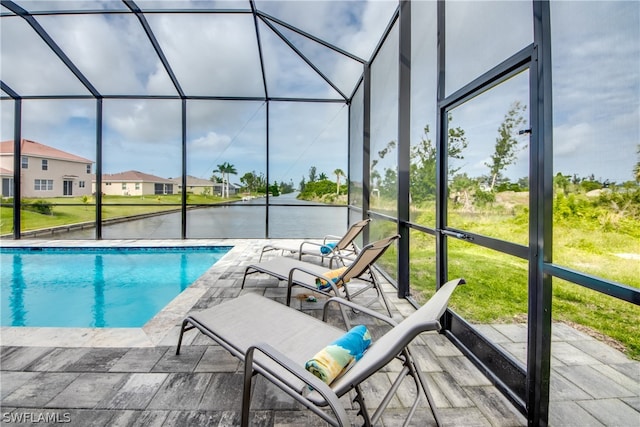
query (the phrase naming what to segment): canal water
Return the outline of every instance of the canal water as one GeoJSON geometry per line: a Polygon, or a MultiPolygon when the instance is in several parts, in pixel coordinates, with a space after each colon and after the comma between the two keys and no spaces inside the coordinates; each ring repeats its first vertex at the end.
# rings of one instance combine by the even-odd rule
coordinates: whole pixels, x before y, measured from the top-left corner
{"type": "MultiPolygon", "coordinates": [[[[348,225],[346,206],[319,205],[295,199],[296,193],[270,198],[270,208],[265,207],[266,199],[260,198],[225,206],[192,209],[187,212],[187,238],[271,238],[321,238],[327,235],[343,235],[348,225]]],[[[105,239],[181,239],[181,212],[161,215],[109,225],[102,226],[102,236],[105,239]]],[[[46,237],[58,239],[95,239],[95,228],[62,233],[46,237]]]]}

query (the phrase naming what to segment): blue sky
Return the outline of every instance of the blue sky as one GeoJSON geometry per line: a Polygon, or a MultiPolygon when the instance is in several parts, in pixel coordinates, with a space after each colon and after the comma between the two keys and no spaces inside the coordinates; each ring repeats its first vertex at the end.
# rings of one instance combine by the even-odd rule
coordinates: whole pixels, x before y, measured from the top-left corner
{"type": "MultiPolygon", "coordinates": [[[[552,2],[555,171],[618,181],[630,180],[640,134],[640,3],[634,1],[612,2],[552,2]]],[[[186,94],[264,96],[252,15],[221,15],[210,21],[208,16],[148,14],[147,19],[186,94]]],[[[176,91],[135,17],[122,15],[38,17],[40,23],[102,94],[176,95],[176,91]]],[[[107,100],[103,101],[104,123],[105,173],[134,169],[166,177],[180,175],[180,101],[107,100]]],[[[299,182],[311,165],[330,176],[337,167],[346,171],[347,108],[344,104],[311,103],[269,103],[271,180],[299,182]]],[[[452,2],[448,7],[448,89],[467,82],[531,42],[530,3],[522,1],[502,2],[452,2]]],[[[265,174],[266,105],[263,101],[219,102],[188,101],[188,174],[208,178],[217,165],[227,161],[235,165],[240,175],[252,171],[265,174]]],[[[258,9],[367,60],[396,8],[396,1],[257,1],[258,9]]],[[[85,89],[19,18],[2,19],[2,80],[20,94],[87,94],[85,89]]],[[[95,160],[95,102],[90,100],[58,101],[23,101],[23,136],[95,160]]],[[[526,75],[500,89],[481,97],[454,112],[455,122],[466,129],[469,145],[462,167],[472,176],[484,175],[499,125],[512,101],[527,102],[526,75]]],[[[414,2],[414,31],[412,140],[418,140],[426,123],[434,130],[435,114],[435,89],[435,2],[414,2]]],[[[264,24],[260,23],[269,96],[341,97],[264,24]]],[[[392,62],[398,52],[393,46],[384,49],[374,67],[373,153],[396,137],[397,111],[397,70],[392,62]]],[[[345,95],[350,95],[363,66],[275,24],[345,95]]],[[[13,102],[2,101],[2,140],[12,139],[13,102]]],[[[524,149],[517,163],[506,172],[514,180],[527,174],[528,153],[524,149]]],[[[38,5],[43,9],[73,7],[87,2],[17,2],[26,8],[38,5]]],[[[141,8],[170,8],[177,2],[139,2],[141,8]]],[[[248,9],[248,1],[223,1],[220,7],[248,9]]],[[[107,1],[90,4],[95,8],[123,8],[120,2],[107,1]]],[[[396,30],[389,41],[398,40],[396,30]]]]}

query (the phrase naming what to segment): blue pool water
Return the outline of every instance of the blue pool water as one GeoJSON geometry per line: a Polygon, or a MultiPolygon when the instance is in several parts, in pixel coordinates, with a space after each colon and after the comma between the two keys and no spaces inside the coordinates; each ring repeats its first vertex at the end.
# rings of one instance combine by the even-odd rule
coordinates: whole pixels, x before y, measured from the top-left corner
{"type": "Polygon", "coordinates": [[[224,247],[136,248],[5,248],[0,249],[1,326],[68,327],[141,327],[214,264],[232,248],[224,247]]]}

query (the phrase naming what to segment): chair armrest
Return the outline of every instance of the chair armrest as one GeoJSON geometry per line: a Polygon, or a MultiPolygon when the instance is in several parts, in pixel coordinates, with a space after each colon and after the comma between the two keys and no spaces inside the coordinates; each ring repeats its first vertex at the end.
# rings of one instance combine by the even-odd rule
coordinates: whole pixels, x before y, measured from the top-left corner
{"type": "MultiPolygon", "coordinates": [[[[268,373],[271,377],[276,378],[284,385],[289,386],[288,390],[283,390],[322,417],[322,411],[313,408],[309,406],[310,402],[306,400],[304,396],[300,394],[289,384],[285,380],[278,378],[278,374],[254,359],[254,352],[257,351],[261,353],[279,366],[286,370],[323,397],[325,401],[332,410],[336,418],[337,425],[344,426],[350,425],[350,421],[346,412],[338,397],[332,389],[325,383],[302,367],[297,363],[267,343],[259,343],[248,348],[245,354],[244,379],[245,392],[250,392],[251,379],[254,369],[254,365],[259,366],[263,371],[268,373]]],[[[324,415],[325,421],[330,421],[324,415]]],[[[245,411],[243,399],[243,413],[245,411]]],[[[242,397],[248,397],[250,402],[250,395],[242,397]]]]}
{"type": "MultiPolygon", "coordinates": [[[[399,323],[390,317],[386,316],[368,308],[360,305],[351,301],[338,297],[332,297],[326,301],[323,307],[323,321],[327,322],[326,320],[328,309],[329,304],[334,303],[349,307],[356,311],[361,312],[375,318],[385,322],[391,326],[395,326],[399,323]]],[[[350,329],[350,325],[347,323],[347,329],[350,329]]]]}
{"type": "Polygon", "coordinates": [[[323,246],[325,244],[311,241],[302,241],[299,248],[299,252],[302,252],[305,245],[317,246],[319,248],[323,246]]]}
{"type": "Polygon", "coordinates": [[[354,261],[357,257],[357,250],[348,251],[350,250],[345,250],[341,251],[337,251],[325,256],[330,257],[330,267],[335,260],[339,260],[343,266],[346,266],[354,261]]]}
{"type": "Polygon", "coordinates": [[[323,240],[323,244],[326,244],[328,240],[333,240],[338,241],[344,236],[330,235],[325,235],[323,240]]]}

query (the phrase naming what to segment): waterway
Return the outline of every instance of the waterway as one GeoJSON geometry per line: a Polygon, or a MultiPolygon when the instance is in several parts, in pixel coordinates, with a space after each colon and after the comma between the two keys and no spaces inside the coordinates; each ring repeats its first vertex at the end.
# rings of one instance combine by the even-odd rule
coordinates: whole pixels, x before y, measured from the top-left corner
{"type": "MultiPolygon", "coordinates": [[[[186,220],[188,238],[321,238],[327,235],[342,235],[347,227],[347,208],[343,206],[321,206],[296,199],[294,193],[271,198],[269,207],[264,206],[266,199],[259,198],[226,206],[211,207],[188,210],[186,220]]],[[[181,213],[177,212],[103,226],[102,231],[102,239],[181,239],[181,213]]],[[[95,229],[85,229],[56,234],[46,238],[58,239],[95,239],[95,229]]]]}

